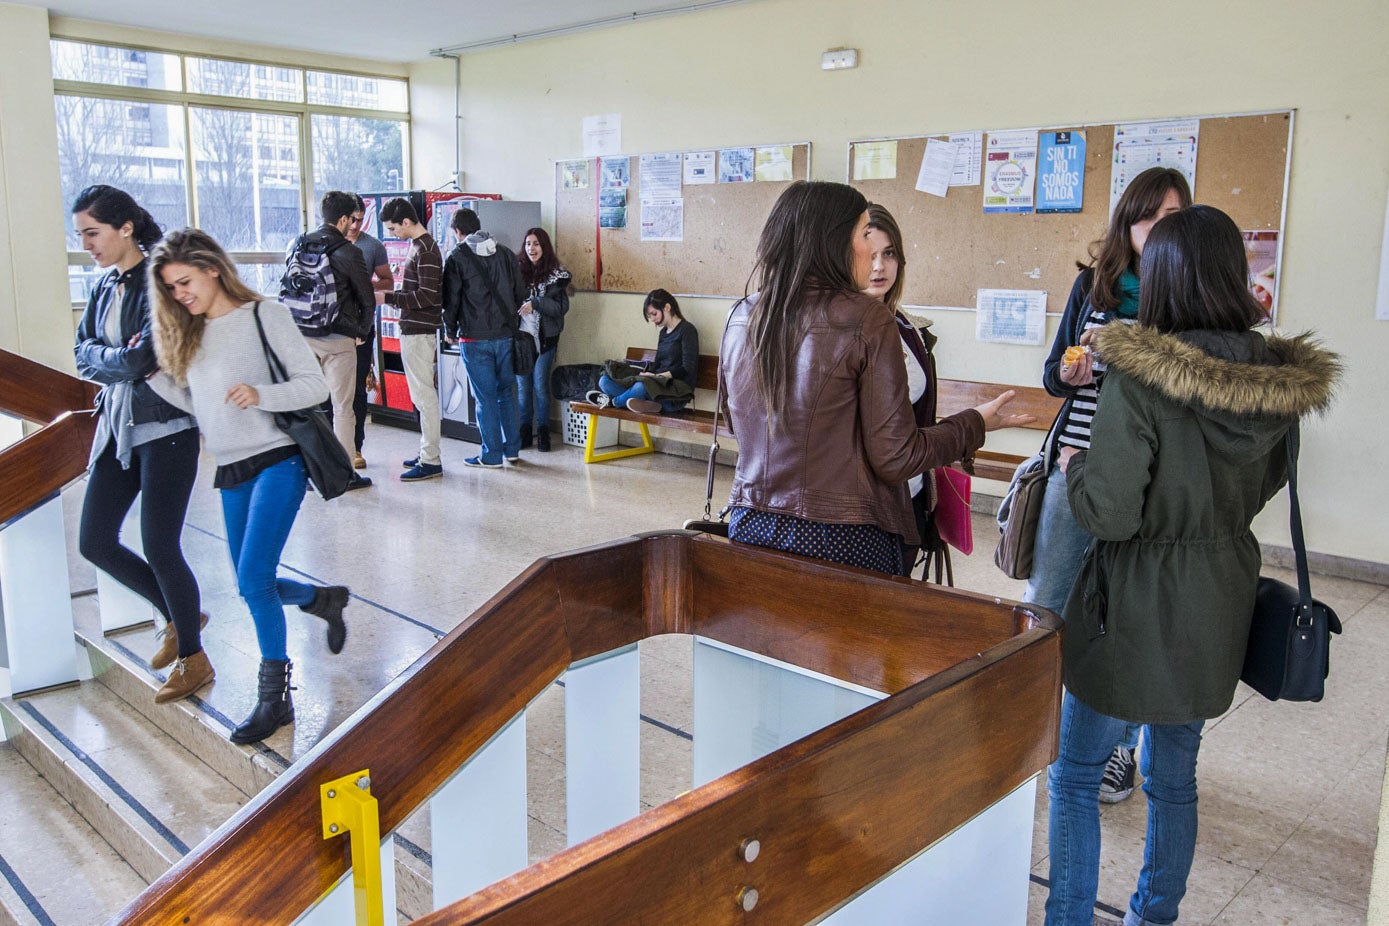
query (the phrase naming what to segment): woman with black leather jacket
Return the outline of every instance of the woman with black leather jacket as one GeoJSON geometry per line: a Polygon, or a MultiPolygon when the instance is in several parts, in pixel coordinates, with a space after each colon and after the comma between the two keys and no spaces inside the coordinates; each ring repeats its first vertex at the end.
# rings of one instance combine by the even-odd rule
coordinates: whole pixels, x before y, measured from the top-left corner
{"type": "Polygon", "coordinates": [[[75,354],[80,376],[103,386],[98,398],[99,421],[89,463],[88,481],[79,528],[79,549],[86,559],[146,600],[166,618],[162,644],[150,663],[156,670],[174,664],[155,698],[157,704],[187,696],[214,678],[214,672],[201,646],[200,631],[207,617],[200,614],[200,588],[181,550],[181,532],[198,465],[199,435],[194,419],[155,395],[145,380],[157,368],[147,292],[145,253],[162,237],[153,218],[126,192],[104,184],[84,188],[71,207],[75,229],[85,250],[108,272],[96,285],[78,327],[75,354]],[[121,525],[139,495],[143,557],[120,543],[121,525]]]}

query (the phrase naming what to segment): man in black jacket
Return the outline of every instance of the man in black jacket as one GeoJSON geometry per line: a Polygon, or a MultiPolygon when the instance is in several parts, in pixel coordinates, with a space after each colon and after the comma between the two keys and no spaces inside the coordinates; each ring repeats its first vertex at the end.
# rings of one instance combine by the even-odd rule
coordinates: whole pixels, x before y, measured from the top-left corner
{"type": "MultiPolygon", "coordinates": [[[[320,208],[323,224],[319,229],[300,236],[289,249],[286,261],[292,263],[296,251],[305,247],[321,247],[326,251],[336,294],[337,315],[326,332],[300,324],[301,331],[318,359],[329,388],[334,432],[350,457],[354,454],[355,415],[353,402],[357,369],[357,343],[370,333],[375,317],[375,302],[370,275],[361,251],[344,237],[356,207],[356,198],[351,192],[329,191],[321,200],[320,208]]],[[[371,479],[354,472],[348,490],[371,486],[371,479]]],[[[288,275],[282,285],[282,298],[286,292],[288,275]]]]}
{"type": "Polygon", "coordinates": [[[466,208],[457,210],[451,224],[461,241],[445,262],[443,286],[443,324],[447,341],[461,344],[462,358],[476,402],[478,423],[482,441],[482,454],[463,461],[468,466],[500,467],[504,460],[518,463],[521,442],[517,384],[512,361],[512,338],[519,328],[518,310],[525,297],[515,255],[481,228],[477,213],[466,208]]]}

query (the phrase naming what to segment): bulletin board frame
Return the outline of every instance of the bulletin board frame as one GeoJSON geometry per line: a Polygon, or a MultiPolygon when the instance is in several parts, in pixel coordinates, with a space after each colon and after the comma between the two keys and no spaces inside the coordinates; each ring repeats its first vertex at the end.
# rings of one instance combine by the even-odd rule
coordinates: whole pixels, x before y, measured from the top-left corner
{"type": "MultiPolygon", "coordinates": [[[[1146,122],[1200,120],[1194,200],[1226,210],[1243,231],[1277,231],[1275,274],[1281,274],[1296,108],[1154,119],[1133,119],[1020,129],[1000,127],[914,135],[851,139],[846,144],[846,182],[889,209],[901,226],[907,260],[903,307],[916,312],[973,311],[978,289],[1046,290],[1048,315],[1060,315],[1078,270],[1075,262],[1088,260],[1088,246],[1102,235],[1109,215],[1114,132],[1117,126],[1146,122]],[[984,214],[982,185],[950,187],[944,199],[915,189],[917,170],[928,138],[942,138],[965,131],[989,133],[1009,131],[1084,131],[1086,146],[1083,209],[1077,213],[984,214]],[[853,180],[854,156],[857,143],[897,141],[897,177],[890,180],[853,180]]],[[[1270,317],[1276,321],[1276,291],[1270,317]]]]}
{"type": "Polygon", "coordinates": [[[680,296],[740,299],[754,265],[756,244],[770,207],[791,182],[811,177],[812,147],[810,140],[740,145],[699,146],[615,155],[605,158],[560,158],[554,162],[555,202],[555,248],[578,290],[642,294],[661,286],[680,296]],[[684,223],[683,241],[642,241],[640,237],[640,158],[646,155],[775,147],[792,147],[792,181],[764,181],[683,185],[684,223]],[[630,183],[627,192],[627,224],[625,228],[598,228],[598,191],[601,180],[600,161],[628,158],[630,183]],[[563,164],[574,161],[588,162],[589,187],[572,190],[563,189],[563,164]]]}

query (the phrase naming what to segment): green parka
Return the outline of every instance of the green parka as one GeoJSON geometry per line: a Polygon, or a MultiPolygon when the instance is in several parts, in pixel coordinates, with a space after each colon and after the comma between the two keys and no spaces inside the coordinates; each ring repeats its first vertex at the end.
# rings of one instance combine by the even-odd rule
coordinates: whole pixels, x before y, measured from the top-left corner
{"type": "Polygon", "coordinates": [[[1259,544],[1249,527],[1254,517],[1287,480],[1284,436],[1296,418],[1327,407],[1340,371],[1339,360],[1305,336],[1287,339],[1248,332],[1189,331],[1171,335],[1140,326],[1108,325],[1097,334],[1096,353],[1107,365],[1106,381],[1092,429],[1092,450],[1074,455],[1066,469],[1070,501],[1077,523],[1095,537],[1065,609],[1064,682],[1070,693],[1098,712],[1131,722],[1174,724],[1219,716],[1230,706],[1245,652],[1261,559],[1259,544]]]}

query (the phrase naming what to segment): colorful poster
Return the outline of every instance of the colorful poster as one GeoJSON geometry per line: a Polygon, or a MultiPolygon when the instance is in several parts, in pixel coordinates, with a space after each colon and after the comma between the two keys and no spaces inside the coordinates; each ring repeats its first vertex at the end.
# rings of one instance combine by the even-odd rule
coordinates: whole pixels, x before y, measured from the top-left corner
{"type": "Polygon", "coordinates": [[[1182,171],[1192,189],[1195,190],[1195,177],[1199,140],[1200,119],[1117,125],[1115,129],[1111,184],[1110,213],[1134,176],[1153,166],[1173,167],[1182,171]]]}
{"type": "Polygon", "coordinates": [[[599,193],[599,224],[601,228],[625,228],[627,224],[627,191],[623,189],[602,189],[599,193]]]}
{"type": "Polygon", "coordinates": [[[876,141],[874,142],[857,142],[853,144],[853,180],[894,179],[897,174],[897,141],[876,141]]]}
{"type": "Polygon", "coordinates": [[[640,240],[645,241],[683,241],[683,198],[650,198],[643,196],[640,201],[640,240]]]}
{"type": "Polygon", "coordinates": [[[380,239],[386,252],[391,272],[397,286],[404,283],[404,268],[408,259],[411,241],[389,237],[380,239]]]}
{"type": "Polygon", "coordinates": [[[625,156],[599,159],[599,165],[602,189],[607,190],[626,190],[630,184],[630,158],[625,156]]]}
{"type": "Polygon", "coordinates": [[[1049,131],[1040,134],[1038,169],[1040,187],[1037,198],[1036,213],[1076,213],[1082,211],[1085,172],[1086,140],[1084,133],[1077,131],[1049,131]]]}
{"type": "Polygon", "coordinates": [[[928,139],[916,183],[916,189],[942,198],[947,195],[957,156],[957,146],[950,142],[932,138],[928,139]]]}
{"type": "Polygon", "coordinates": [[[716,151],[704,151],[686,152],[683,156],[683,181],[685,185],[713,184],[717,179],[716,166],[716,151]]]}
{"type": "Polygon", "coordinates": [[[452,226],[452,219],[455,213],[463,206],[464,200],[460,198],[436,201],[432,205],[427,227],[431,235],[439,245],[447,253],[457,242],[452,226]]]}
{"type": "Polygon", "coordinates": [[[755,148],[746,148],[720,149],[718,153],[719,168],[718,173],[718,183],[755,182],[755,148]]]}
{"type": "Polygon", "coordinates": [[[985,153],[983,187],[983,209],[984,213],[1026,213],[1033,212],[1038,134],[1035,130],[988,133],[985,153]]]}
{"type": "Polygon", "coordinates": [[[972,186],[981,184],[983,137],[983,132],[955,133],[948,136],[948,141],[956,146],[956,159],[949,186],[972,186]]]}
{"type": "Polygon", "coordinates": [[[642,198],[677,198],[681,196],[681,171],[682,159],[680,153],[640,155],[640,190],[642,198]]]}
{"type": "Polygon", "coordinates": [[[978,341],[1039,345],[1044,341],[1047,291],[981,289],[977,291],[976,336],[978,341]]]}
{"type": "Polygon", "coordinates": [[[765,146],[755,149],[755,173],[757,182],[784,182],[793,180],[793,146],[765,146]]]}
{"type": "Polygon", "coordinates": [[[584,157],[601,157],[617,154],[621,149],[621,113],[584,117],[582,127],[583,151],[584,157]]]}
{"type": "Polygon", "coordinates": [[[1270,320],[1274,320],[1277,306],[1277,282],[1279,235],[1278,230],[1242,231],[1249,270],[1249,281],[1252,293],[1264,308],[1270,320]]]}
{"type": "Polygon", "coordinates": [[[589,161],[585,159],[560,161],[561,187],[565,190],[587,189],[589,185],[589,161]]]}

